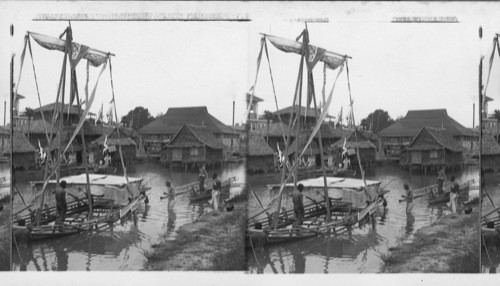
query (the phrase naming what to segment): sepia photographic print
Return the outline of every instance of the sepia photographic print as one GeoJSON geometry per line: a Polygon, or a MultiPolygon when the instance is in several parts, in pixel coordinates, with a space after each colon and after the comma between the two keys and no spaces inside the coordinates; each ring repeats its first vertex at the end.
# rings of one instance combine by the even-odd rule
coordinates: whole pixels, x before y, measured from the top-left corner
{"type": "MultiPolygon", "coordinates": [[[[455,283],[471,282],[474,276],[426,275],[422,274],[495,273],[500,270],[499,126],[500,122],[500,19],[498,3],[288,2],[39,1],[29,2],[1,1],[1,17],[1,98],[4,102],[0,147],[0,270],[15,272],[70,271],[85,281],[83,271],[98,272],[99,282],[115,278],[105,271],[139,274],[151,281],[168,281],[168,276],[208,283],[232,276],[245,284],[266,283],[275,277],[286,283],[309,283],[310,275],[279,276],[274,274],[354,274],[337,280],[359,279],[371,284],[369,273],[385,279],[449,279],[455,283]],[[392,273],[413,273],[417,276],[397,276],[392,273]]],[[[335,281],[340,275],[315,275],[313,280],[335,281]]],[[[127,273],[114,282],[132,283],[127,273]]]]}

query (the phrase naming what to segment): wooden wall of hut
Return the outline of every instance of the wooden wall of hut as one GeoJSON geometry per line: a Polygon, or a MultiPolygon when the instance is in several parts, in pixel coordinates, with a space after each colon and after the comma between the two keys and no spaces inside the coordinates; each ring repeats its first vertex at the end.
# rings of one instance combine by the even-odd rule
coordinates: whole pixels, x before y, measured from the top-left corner
{"type": "Polygon", "coordinates": [[[498,155],[482,155],[481,159],[481,163],[483,170],[488,171],[498,172],[500,169],[500,154],[498,155]]]}
{"type": "Polygon", "coordinates": [[[458,169],[462,166],[463,162],[462,152],[453,152],[447,149],[443,149],[439,150],[405,150],[400,156],[400,160],[399,162],[400,166],[406,169],[415,168],[425,172],[430,171],[436,171],[442,167],[445,167],[445,169],[458,169]]]}
{"type": "Polygon", "coordinates": [[[223,149],[213,149],[209,147],[204,146],[184,148],[172,148],[167,146],[167,147],[163,149],[160,155],[160,163],[166,166],[175,167],[179,167],[186,170],[189,169],[196,169],[200,167],[204,164],[208,167],[221,166],[223,159],[223,149]],[[194,151],[195,148],[198,151],[194,151]]]}
{"type": "Polygon", "coordinates": [[[12,157],[12,168],[21,170],[25,170],[34,169],[36,166],[36,152],[17,152],[19,153],[14,153],[12,157]]]}
{"type": "Polygon", "coordinates": [[[246,161],[246,168],[247,172],[252,173],[261,173],[259,172],[267,173],[272,172],[276,169],[275,164],[275,160],[273,155],[269,155],[265,156],[247,156],[246,161]]]}

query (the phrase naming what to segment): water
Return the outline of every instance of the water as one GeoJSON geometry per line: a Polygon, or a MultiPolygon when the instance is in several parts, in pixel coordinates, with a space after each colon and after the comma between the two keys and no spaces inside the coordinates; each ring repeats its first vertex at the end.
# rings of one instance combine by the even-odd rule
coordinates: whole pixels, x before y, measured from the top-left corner
{"type": "MultiPolygon", "coordinates": [[[[486,191],[493,201],[493,205],[488,197],[484,197],[482,204],[482,213],[486,214],[492,211],[500,206],[500,176],[497,174],[486,174],[484,180],[485,178],[485,187],[486,191]]],[[[500,273],[500,249],[497,248],[496,250],[490,251],[486,253],[485,249],[482,249],[481,258],[481,269],[483,273],[500,273]]],[[[494,218],[495,214],[488,216],[488,218],[494,218]]],[[[500,244],[496,246],[500,248],[500,244]]]]}
{"type": "MultiPolygon", "coordinates": [[[[198,174],[194,172],[171,171],[154,162],[136,164],[136,170],[129,176],[145,178],[143,182],[153,188],[147,193],[150,201],[149,205],[138,208],[135,215],[124,221],[115,225],[113,229],[99,232],[85,233],[23,245],[19,246],[19,253],[13,248],[13,270],[61,271],[70,270],[84,270],[88,271],[103,270],[142,270],[146,260],[144,254],[152,249],[152,245],[161,241],[163,237],[170,239],[175,239],[175,232],[181,226],[194,220],[210,208],[208,202],[190,203],[186,195],[180,195],[171,201],[160,198],[165,190],[165,181],[169,179],[174,187],[196,181],[198,174]]],[[[238,179],[236,183],[244,183],[244,166],[226,167],[222,172],[221,179],[236,176],[238,179]]],[[[26,181],[18,180],[18,190],[27,197],[31,196],[31,191],[26,181]]],[[[20,200],[16,197],[14,204],[14,210],[22,208],[20,200]]],[[[208,170],[210,175],[214,170],[208,170]]]]}
{"type": "MultiPolygon", "coordinates": [[[[406,216],[406,203],[397,202],[404,193],[403,184],[407,182],[412,190],[436,183],[437,175],[411,174],[400,169],[395,165],[379,167],[367,174],[367,179],[373,179],[381,181],[381,187],[391,190],[385,196],[389,206],[383,211],[382,207],[375,219],[369,223],[355,228],[352,232],[333,237],[322,236],[289,243],[268,246],[263,254],[256,255],[250,250],[246,253],[249,260],[249,272],[254,273],[377,273],[383,264],[382,256],[387,254],[389,248],[396,246],[400,243],[411,243],[415,231],[424,226],[428,226],[444,215],[449,214],[449,210],[445,204],[429,206],[425,197],[416,199],[411,216],[406,216]]],[[[279,183],[280,175],[270,176],[248,176],[248,181],[265,206],[270,201],[270,195],[265,184],[279,183]]],[[[478,177],[477,169],[455,174],[459,182],[478,177]]],[[[252,195],[249,199],[249,217],[262,209],[252,195]]],[[[292,209],[291,199],[284,199],[284,203],[287,209],[292,209]]],[[[304,204],[311,203],[306,198],[304,204]]],[[[448,178],[453,174],[447,173],[448,178]]]]}

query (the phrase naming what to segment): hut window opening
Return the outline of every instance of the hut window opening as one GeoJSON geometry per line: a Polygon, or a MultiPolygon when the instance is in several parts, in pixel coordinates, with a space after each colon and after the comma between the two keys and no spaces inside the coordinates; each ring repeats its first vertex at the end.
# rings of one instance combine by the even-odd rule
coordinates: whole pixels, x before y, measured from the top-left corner
{"type": "Polygon", "coordinates": [[[198,156],[198,148],[191,148],[190,151],[190,155],[193,156],[198,156]]]}
{"type": "Polygon", "coordinates": [[[437,150],[432,150],[434,151],[430,151],[430,158],[435,159],[438,157],[437,154],[437,150]]]}

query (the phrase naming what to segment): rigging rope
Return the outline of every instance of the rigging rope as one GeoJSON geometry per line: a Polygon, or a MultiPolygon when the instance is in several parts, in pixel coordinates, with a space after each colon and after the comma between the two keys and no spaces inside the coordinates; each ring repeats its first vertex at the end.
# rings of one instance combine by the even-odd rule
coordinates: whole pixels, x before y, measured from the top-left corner
{"type": "Polygon", "coordinates": [[[273,90],[274,97],[278,120],[280,124],[279,125],[282,132],[283,139],[285,143],[285,150],[287,149],[287,145],[286,136],[285,132],[283,128],[283,124],[280,113],[278,112],[279,110],[278,105],[276,92],[274,82],[271,66],[268,50],[267,45],[267,41],[264,41],[264,46],[269,69],[271,82],[273,90]]]}
{"type": "Polygon", "coordinates": [[[350,80],[348,64],[347,58],[345,62],[346,66],[346,71],[348,86],[349,95],[351,110],[351,117],[350,115],[353,124],[356,143],[356,150],[358,162],[363,182],[365,187],[364,189],[365,193],[368,197],[371,203],[372,199],[367,190],[367,184],[366,182],[364,170],[361,161],[359,150],[358,139],[357,134],[357,130],[355,126],[355,121],[353,107],[353,103],[350,84],[350,80]]]}
{"type": "Polygon", "coordinates": [[[127,185],[127,189],[130,194],[133,195],[132,191],[130,189],[129,185],[129,181],[126,168],[123,157],[121,140],[120,137],[120,131],[118,125],[118,119],[117,115],[114,88],[112,73],[112,70],[111,59],[108,55],[109,59],[109,61],[110,69],[109,67],[110,73],[110,78],[112,94],[112,101],[113,103],[116,122],[116,128],[118,140],[119,150],[120,159],[122,164],[122,167],[124,171],[124,176],[126,179],[127,185]]]}
{"type": "Polygon", "coordinates": [[[23,50],[21,56],[20,68],[18,78],[15,89],[14,98],[14,102],[16,101],[18,92],[19,85],[21,78],[23,67],[25,57],[26,49],[29,39],[29,34],[26,34],[24,40],[24,45],[23,50]]]}

